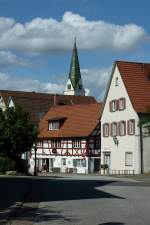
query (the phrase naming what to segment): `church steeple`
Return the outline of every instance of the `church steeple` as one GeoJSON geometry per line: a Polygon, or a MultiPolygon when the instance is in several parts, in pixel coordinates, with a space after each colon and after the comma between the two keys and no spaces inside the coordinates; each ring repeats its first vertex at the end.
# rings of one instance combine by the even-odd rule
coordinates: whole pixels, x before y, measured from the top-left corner
{"type": "Polygon", "coordinates": [[[64,94],[69,95],[79,95],[83,96],[85,95],[85,91],[82,84],[82,80],[81,76],[79,63],[78,54],[76,43],[76,39],[75,39],[72,53],[72,57],[70,67],[69,77],[66,88],[64,92],[64,94]]]}
{"type": "Polygon", "coordinates": [[[75,40],[73,49],[71,62],[70,67],[69,77],[74,88],[76,88],[80,79],[81,79],[80,68],[79,64],[78,53],[76,45],[76,38],[75,40]]]}

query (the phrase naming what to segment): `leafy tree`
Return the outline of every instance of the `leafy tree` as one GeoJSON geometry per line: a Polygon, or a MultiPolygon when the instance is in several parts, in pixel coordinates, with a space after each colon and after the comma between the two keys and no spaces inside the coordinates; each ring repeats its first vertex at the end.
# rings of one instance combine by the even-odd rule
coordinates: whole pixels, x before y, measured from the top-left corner
{"type": "Polygon", "coordinates": [[[20,157],[22,153],[29,151],[30,151],[33,144],[36,141],[37,137],[37,129],[32,122],[28,113],[23,110],[19,105],[15,107],[8,108],[4,111],[0,110],[0,155],[4,156],[8,156],[10,158],[14,158],[18,155],[20,157]]]}
{"type": "Polygon", "coordinates": [[[150,107],[147,107],[147,109],[146,114],[142,115],[141,116],[140,122],[139,126],[143,128],[142,129],[143,135],[150,136],[150,107]]]}

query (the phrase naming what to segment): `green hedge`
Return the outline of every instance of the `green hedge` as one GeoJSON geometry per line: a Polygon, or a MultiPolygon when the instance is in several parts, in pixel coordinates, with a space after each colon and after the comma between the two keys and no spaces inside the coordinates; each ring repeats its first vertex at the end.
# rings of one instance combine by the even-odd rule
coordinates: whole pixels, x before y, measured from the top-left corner
{"type": "Polygon", "coordinates": [[[0,157],[0,171],[1,173],[5,173],[7,171],[15,170],[16,164],[15,166],[15,162],[11,159],[7,157],[1,156],[0,157]]]}

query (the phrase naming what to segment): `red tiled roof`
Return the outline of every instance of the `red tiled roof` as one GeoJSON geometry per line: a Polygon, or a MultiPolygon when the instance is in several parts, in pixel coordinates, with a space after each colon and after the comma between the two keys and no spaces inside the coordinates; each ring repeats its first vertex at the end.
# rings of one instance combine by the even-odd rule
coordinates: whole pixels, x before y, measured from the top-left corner
{"type": "Polygon", "coordinates": [[[88,96],[71,96],[67,95],[51,94],[44,93],[30,92],[18,91],[0,90],[0,94],[3,98],[6,105],[7,105],[8,102],[10,97],[11,97],[14,103],[14,104],[18,104],[22,106],[24,109],[25,110],[30,113],[32,119],[35,124],[39,124],[38,123],[40,119],[49,109],[51,107],[55,104],[60,105],[80,104],[86,104],[95,103],[96,101],[94,97],[88,96]]]}
{"type": "Polygon", "coordinates": [[[39,133],[39,138],[48,138],[69,137],[85,137],[89,136],[99,122],[101,106],[101,103],[95,103],[93,104],[76,105],[62,106],[55,106],[51,108],[41,121],[39,125],[40,135],[39,133]],[[55,117],[62,117],[66,118],[63,123],[59,130],[52,131],[48,131],[48,120],[52,120],[50,119],[55,117]]]}
{"type": "Polygon", "coordinates": [[[129,62],[121,61],[117,61],[116,63],[117,65],[123,80],[134,108],[136,112],[140,113],[144,113],[147,112],[147,107],[150,106],[150,64],[146,63],[129,62]]]}

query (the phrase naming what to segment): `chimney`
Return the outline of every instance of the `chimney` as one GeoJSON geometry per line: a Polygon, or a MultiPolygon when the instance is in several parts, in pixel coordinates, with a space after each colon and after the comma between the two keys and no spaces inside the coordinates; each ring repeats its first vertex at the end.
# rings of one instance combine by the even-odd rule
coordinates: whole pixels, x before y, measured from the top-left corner
{"type": "Polygon", "coordinates": [[[57,97],[55,93],[54,95],[54,104],[52,105],[56,106],[57,105],[57,101],[56,103],[57,100],[57,97]]]}
{"type": "Polygon", "coordinates": [[[57,100],[58,100],[57,94],[54,94],[54,106],[58,105],[57,104],[57,100]]]}

